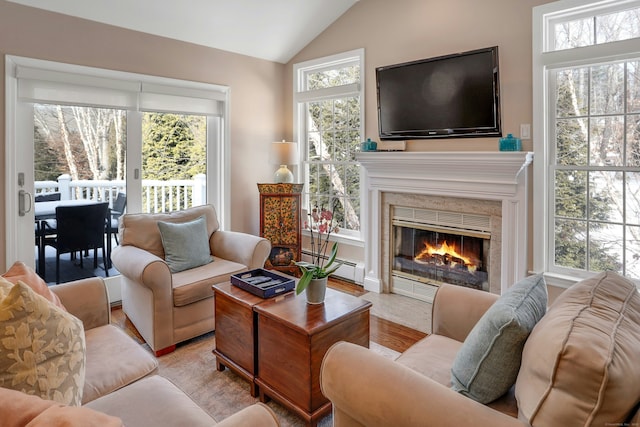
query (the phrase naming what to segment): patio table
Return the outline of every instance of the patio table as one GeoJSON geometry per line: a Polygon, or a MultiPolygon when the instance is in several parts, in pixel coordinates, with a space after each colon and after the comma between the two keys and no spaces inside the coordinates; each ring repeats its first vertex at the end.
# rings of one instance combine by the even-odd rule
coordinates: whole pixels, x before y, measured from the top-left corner
{"type": "Polygon", "coordinates": [[[36,231],[36,240],[38,248],[38,273],[45,281],[45,247],[43,239],[44,237],[44,229],[46,220],[56,218],[56,208],[59,206],[82,206],[100,203],[96,201],[88,199],[74,199],[72,200],[63,200],[39,202],[34,202],[34,207],[35,221],[37,226],[36,231]]]}

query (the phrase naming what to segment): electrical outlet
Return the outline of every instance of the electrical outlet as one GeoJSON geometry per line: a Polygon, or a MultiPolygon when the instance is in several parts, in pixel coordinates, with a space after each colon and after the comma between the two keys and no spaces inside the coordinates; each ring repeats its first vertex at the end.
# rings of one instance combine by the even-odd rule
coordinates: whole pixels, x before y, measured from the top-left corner
{"type": "Polygon", "coordinates": [[[531,137],[531,128],[530,124],[521,124],[520,127],[520,136],[521,140],[529,140],[531,137]]]}

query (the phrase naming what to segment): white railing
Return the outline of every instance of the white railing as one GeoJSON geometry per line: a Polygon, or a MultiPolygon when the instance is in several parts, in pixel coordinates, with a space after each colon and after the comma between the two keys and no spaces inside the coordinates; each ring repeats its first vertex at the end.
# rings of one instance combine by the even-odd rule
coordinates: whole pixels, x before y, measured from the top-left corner
{"type": "MultiPolygon", "coordinates": [[[[191,180],[171,180],[167,181],[155,180],[142,180],[143,211],[155,213],[162,212],[170,212],[204,204],[206,200],[206,175],[198,174],[191,180]]],[[[77,199],[85,199],[108,202],[111,207],[119,193],[126,193],[126,182],[122,180],[79,180],[73,181],[69,174],[63,174],[55,181],[35,181],[35,195],[59,192],[62,200],[77,199]]]]}

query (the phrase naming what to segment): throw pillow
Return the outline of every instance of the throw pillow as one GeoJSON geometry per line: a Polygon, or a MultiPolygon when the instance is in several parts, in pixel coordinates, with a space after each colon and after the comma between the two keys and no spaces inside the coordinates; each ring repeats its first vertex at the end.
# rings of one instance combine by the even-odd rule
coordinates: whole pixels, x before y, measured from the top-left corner
{"type": "Polygon", "coordinates": [[[14,263],[8,271],[1,276],[15,285],[19,281],[21,281],[29,286],[34,291],[65,311],[66,309],[56,294],[52,292],[45,281],[32,269],[22,262],[19,261],[14,263]]]}
{"type": "Polygon", "coordinates": [[[542,275],[527,277],[513,285],[489,308],[470,332],[455,357],[451,371],[452,389],[481,403],[489,403],[506,393],[516,380],[520,366],[523,347],[528,336],[536,324],[545,315],[547,304],[547,293],[545,280],[542,275]]]}
{"type": "Polygon", "coordinates": [[[192,221],[180,223],[175,223],[158,221],[158,225],[160,232],[165,254],[165,260],[169,267],[171,272],[174,273],[201,266],[207,264],[213,260],[210,253],[209,240],[206,224],[206,218],[201,216],[192,221]]]}
{"type": "Polygon", "coordinates": [[[0,387],[8,388],[65,404],[80,406],[85,377],[85,342],[83,325],[80,320],[46,300],[21,281],[15,284],[0,278],[0,387]]]}
{"type": "Polygon", "coordinates": [[[520,420],[526,425],[578,425],[583,426],[638,425],[624,422],[640,399],[640,364],[637,357],[640,352],[640,295],[635,283],[616,273],[608,271],[574,284],[559,295],[550,307],[548,312],[531,334],[523,350],[522,365],[515,385],[515,395],[518,405],[520,420]]]}

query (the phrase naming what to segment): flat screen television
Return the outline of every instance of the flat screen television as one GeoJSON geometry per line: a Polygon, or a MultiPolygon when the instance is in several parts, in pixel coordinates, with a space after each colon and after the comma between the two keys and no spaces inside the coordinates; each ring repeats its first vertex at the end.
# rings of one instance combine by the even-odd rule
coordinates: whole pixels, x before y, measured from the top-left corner
{"type": "Polygon", "coordinates": [[[500,113],[500,104],[498,46],[393,65],[378,67],[376,71],[379,136],[383,140],[465,137],[489,137],[502,136],[500,113]]]}

